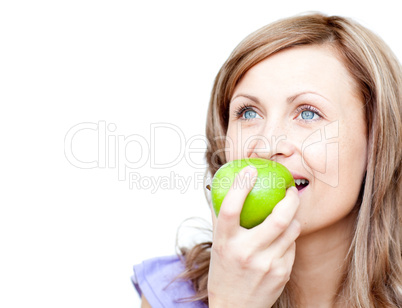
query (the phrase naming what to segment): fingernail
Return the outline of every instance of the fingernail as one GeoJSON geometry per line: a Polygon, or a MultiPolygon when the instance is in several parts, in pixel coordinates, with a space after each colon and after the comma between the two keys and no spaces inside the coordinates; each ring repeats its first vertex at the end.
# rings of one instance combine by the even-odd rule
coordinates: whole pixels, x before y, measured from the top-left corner
{"type": "Polygon", "coordinates": [[[246,176],[247,175],[248,175],[252,176],[256,174],[257,173],[257,169],[254,166],[250,165],[244,168],[246,176]]]}

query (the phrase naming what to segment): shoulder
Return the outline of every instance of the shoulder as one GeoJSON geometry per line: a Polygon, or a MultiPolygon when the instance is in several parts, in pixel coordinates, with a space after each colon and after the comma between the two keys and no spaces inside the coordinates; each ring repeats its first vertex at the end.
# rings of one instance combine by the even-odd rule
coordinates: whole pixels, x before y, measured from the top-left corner
{"type": "Polygon", "coordinates": [[[132,278],[133,283],[139,295],[145,297],[152,308],[165,307],[180,307],[184,308],[189,307],[200,308],[207,306],[199,302],[187,302],[182,300],[194,295],[194,291],[191,282],[176,278],[184,271],[184,265],[181,259],[177,256],[166,256],[164,257],[152,258],[134,266],[134,274],[132,278]]]}

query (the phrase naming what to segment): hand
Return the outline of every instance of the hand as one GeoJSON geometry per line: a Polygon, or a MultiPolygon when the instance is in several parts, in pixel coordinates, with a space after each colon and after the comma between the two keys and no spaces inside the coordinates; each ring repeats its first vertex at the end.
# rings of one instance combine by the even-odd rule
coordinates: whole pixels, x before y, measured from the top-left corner
{"type": "Polygon", "coordinates": [[[240,215],[244,201],[254,185],[258,171],[252,167],[245,167],[236,178],[234,183],[248,183],[248,185],[232,185],[221,206],[218,217],[214,223],[214,232],[208,283],[209,307],[251,307],[255,308],[262,307],[271,307],[279,297],[290,277],[295,255],[295,241],[300,233],[300,224],[294,219],[299,203],[297,189],[293,187],[288,189],[285,198],[278,203],[271,214],[259,225],[251,229],[246,229],[240,226],[240,215]]]}

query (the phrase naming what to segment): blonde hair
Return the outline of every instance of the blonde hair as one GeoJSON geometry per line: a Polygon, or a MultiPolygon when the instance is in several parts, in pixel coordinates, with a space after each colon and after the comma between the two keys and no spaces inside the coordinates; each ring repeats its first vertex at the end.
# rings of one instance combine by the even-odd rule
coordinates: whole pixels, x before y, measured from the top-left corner
{"type": "MultiPolygon", "coordinates": [[[[368,161],[366,173],[356,207],[358,213],[353,240],[347,258],[347,263],[342,283],[339,287],[338,295],[348,307],[402,307],[402,192],[401,179],[402,167],[402,72],[400,64],[390,49],[380,38],[364,27],[349,19],[337,16],[326,16],[318,13],[287,18],[261,28],[244,39],[234,50],[220,70],[215,80],[209,106],[206,132],[209,143],[206,156],[211,176],[225,162],[224,147],[224,137],[228,128],[229,103],[235,87],[244,74],[252,67],[264,59],[282,50],[302,45],[326,44],[335,48],[349,72],[354,79],[364,102],[368,135],[368,161]]],[[[182,276],[192,281],[196,292],[195,300],[208,301],[207,284],[211,242],[206,242],[189,249],[182,249],[186,264],[186,270],[182,276]]],[[[292,291],[288,285],[274,307],[297,307],[292,301],[292,291]]]]}

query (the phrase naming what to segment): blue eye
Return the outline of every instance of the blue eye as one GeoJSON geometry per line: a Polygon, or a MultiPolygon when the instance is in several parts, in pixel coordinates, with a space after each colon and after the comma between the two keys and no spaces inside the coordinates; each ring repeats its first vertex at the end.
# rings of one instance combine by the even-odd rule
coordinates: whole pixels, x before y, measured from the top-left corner
{"type": "Polygon", "coordinates": [[[306,120],[310,120],[314,118],[315,113],[312,111],[306,110],[302,112],[301,111],[301,115],[302,119],[306,120]]]}
{"type": "Polygon", "coordinates": [[[255,111],[251,110],[248,110],[244,112],[244,118],[247,119],[252,119],[257,117],[257,113],[255,111]]]}
{"type": "Polygon", "coordinates": [[[316,120],[320,120],[322,117],[320,113],[317,109],[312,106],[308,105],[304,105],[297,108],[296,112],[298,115],[297,119],[302,120],[308,122],[314,121],[316,120]]]}

